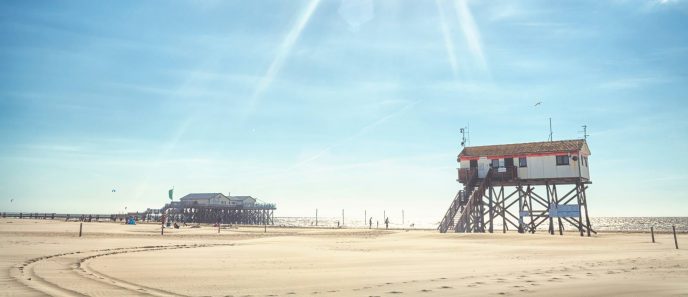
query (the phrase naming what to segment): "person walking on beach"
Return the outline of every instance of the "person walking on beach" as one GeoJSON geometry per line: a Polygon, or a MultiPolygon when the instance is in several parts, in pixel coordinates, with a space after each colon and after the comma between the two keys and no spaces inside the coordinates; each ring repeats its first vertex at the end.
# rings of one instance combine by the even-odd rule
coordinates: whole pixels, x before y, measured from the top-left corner
{"type": "Polygon", "coordinates": [[[387,218],[385,218],[385,222],[386,228],[387,230],[389,226],[389,219],[387,218]]]}
{"type": "Polygon", "coordinates": [[[369,222],[369,229],[372,229],[372,217],[370,217],[369,222]]]}

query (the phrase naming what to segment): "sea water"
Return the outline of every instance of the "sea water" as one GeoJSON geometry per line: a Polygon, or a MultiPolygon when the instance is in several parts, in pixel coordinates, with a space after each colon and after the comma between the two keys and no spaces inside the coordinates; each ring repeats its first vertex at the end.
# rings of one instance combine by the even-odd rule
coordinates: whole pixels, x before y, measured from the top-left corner
{"type": "MultiPolygon", "coordinates": [[[[649,232],[651,226],[657,232],[670,232],[675,225],[677,232],[688,232],[688,217],[591,217],[590,219],[593,230],[600,231],[627,232],[649,232]]],[[[361,219],[347,219],[343,222],[341,217],[320,217],[317,220],[318,227],[369,228],[369,222],[365,222],[361,219]]],[[[408,218],[403,222],[396,220],[391,220],[389,228],[397,228],[436,229],[440,222],[438,219],[416,218],[408,218]]],[[[301,227],[312,227],[316,226],[316,217],[275,217],[274,220],[276,226],[301,227]]],[[[384,220],[378,219],[373,219],[372,228],[385,228],[384,220]]],[[[494,226],[494,230],[502,230],[501,219],[497,219],[494,226]]],[[[539,225],[538,229],[548,230],[548,223],[546,222],[539,225]]],[[[565,230],[576,230],[575,226],[565,224],[565,230]]],[[[555,230],[558,230],[557,220],[554,218],[555,230]]]]}

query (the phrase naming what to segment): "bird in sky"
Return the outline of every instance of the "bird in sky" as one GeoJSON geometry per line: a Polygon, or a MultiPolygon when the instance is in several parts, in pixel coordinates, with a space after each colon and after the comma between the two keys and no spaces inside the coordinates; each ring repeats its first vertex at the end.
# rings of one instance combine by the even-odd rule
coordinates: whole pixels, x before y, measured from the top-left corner
{"type": "Polygon", "coordinates": [[[11,199],[10,203],[11,201],[11,204],[14,200],[15,199],[11,199]]]}
{"type": "Polygon", "coordinates": [[[533,106],[538,106],[542,104],[542,102],[540,101],[538,102],[533,106]]]}
{"type": "Polygon", "coordinates": [[[115,191],[116,193],[116,189],[112,189],[113,194],[115,191]]]}

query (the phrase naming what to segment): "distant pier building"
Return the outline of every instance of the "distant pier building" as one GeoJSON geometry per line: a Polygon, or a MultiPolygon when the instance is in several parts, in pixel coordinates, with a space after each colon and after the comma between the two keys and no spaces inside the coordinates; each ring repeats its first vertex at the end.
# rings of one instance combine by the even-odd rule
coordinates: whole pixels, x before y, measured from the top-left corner
{"type": "Polygon", "coordinates": [[[557,227],[561,235],[566,225],[574,226],[582,235],[596,232],[591,228],[588,212],[586,190],[592,182],[590,178],[589,163],[590,150],[585,139],[568,140],[495,145],[464,147],[458,156],[458,180],[463,186],[453,199],[438,228],[439,232],[493,232],[495,223],[500,223],[504,232],[511,227],[522,233],[527,232],[533,233],[543,224],[547,226],[550,234],[554,234],[557,227]]]}
{"type": "MultiPolygon", "coordinates": [[[[237,196],[225,195],[222,193],[190,193],[176,201],[167,204],[158,212],[165,215],[169,220],[190,223],[212,223],[235,224],[262,225],[274,225],[273,215],[276,208],[275,204],[269,203],[258,203],[256,198],[249,196],[237,196]]],[[[153,216],[157,211],[149,213],[153,216]]]]}

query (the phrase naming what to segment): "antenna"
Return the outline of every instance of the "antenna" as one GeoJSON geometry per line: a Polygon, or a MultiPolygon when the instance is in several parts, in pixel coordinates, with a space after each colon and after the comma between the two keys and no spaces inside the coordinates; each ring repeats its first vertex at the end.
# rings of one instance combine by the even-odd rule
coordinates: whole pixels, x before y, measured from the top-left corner
{"type": "Polygon", "coordinates": [[[470,134],[469,125],[465,126],[467,127],[460,128],[460,133],[462,134],[461,143],[461,147],[465,147],[466,145],[470,146],[470,134]]]}
{"type": "Polygon", "coordinates": [[[579,133],[582,132],[583,134],[584,140],[587,140],[587,137],[591,135],[588,135],[587,132],[587,125],[582,125],[583,131],[579,131],[579,133]]]}
{"type": "Polygon", "coordinates": [[[553,141],[553,136],[552,125],[551,116],[549,119],[549,131],[550,129],[549,136],[549,140],[550,142],[553,141]]]}
{"type": "Polygon", "coordinates": [[[471,145],[470,136],[470,123],[468,123],[466,128],[467,132],[467,139],[469,147],[471,145]]]}

